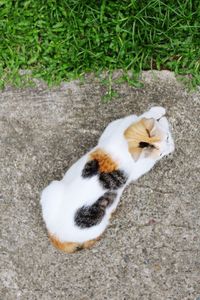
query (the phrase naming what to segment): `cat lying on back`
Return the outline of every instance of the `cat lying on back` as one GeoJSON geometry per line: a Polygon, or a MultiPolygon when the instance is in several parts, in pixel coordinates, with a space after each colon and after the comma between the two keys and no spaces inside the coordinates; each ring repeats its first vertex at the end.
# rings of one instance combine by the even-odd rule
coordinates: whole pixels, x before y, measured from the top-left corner
{"type": "Polygon", "coordinates": [[[41,201],[43,217],[49,234],[50,239],[54,245],[61,250],[70,253],[93,246],[107,227],[112,213],[114,212],[117,206],[124,188],[132,181],[134,181],[151,169],[158,160],[174,151],[174,143],[170,131],[168,122],[165,116],[165,109],[161,107],[154,107],[140,116],[133,115],[111,122],[104,131],[99,140],[97,146],[90,151],[76,162],[66,173],[64,177],[61,181],[54,181],[42,191],[41,201]]]}

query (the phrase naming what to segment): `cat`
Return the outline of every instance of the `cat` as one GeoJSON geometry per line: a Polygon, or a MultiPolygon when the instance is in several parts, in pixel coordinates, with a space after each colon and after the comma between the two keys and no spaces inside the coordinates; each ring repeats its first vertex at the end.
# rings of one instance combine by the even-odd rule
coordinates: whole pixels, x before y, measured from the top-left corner
{"type": "Polygon", "coordinates": [[[170,131],[169,124],[165,116],[165,109],[162,107],[152,107],[151,109],[140,116],[132,115],[111,122],[106,128],[100,138],[96,147],[95,147],[71,166],[61,181],[54,181],[42,191],[41,198],[42,213],[48,232],[51,241],[55,247],[68,253],[72,253],[79,250],[92,247],[97,241],[105,230],[109,223],[110,218],[117,206],[124,188],[132,181],[136,180],[141,176],[149,171],[154,165],[158,161],[163,157],[174,151],[174,142],[170,131]]]}

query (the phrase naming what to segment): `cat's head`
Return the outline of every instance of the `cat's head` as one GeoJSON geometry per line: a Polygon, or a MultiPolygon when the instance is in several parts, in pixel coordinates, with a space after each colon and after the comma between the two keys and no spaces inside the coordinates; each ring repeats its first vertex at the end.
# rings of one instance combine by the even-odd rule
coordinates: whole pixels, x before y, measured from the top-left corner
{"type": "Polygon", "coordinates": [[[128,143],[129,151],[136,162],[140,157],[146,158],[150,158],[155,160],[159,160],[164,156],[174,151],[174,144],[172,136],[170,131],[169,124],[165,116],[160,119],[156,120],[152,118],[150,119],[144,118],[128,127],[125,131],[124,135],[128,143]]]}

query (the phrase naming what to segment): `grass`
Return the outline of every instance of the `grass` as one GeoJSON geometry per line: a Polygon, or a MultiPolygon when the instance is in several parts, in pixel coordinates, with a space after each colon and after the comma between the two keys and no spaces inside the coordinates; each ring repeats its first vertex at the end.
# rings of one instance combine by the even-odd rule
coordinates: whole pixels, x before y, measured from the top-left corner
{"type": "Polygon", "coordinates": [[[200,84],[200,0],[161,0],[123,0],[119,1],[113,0],[26,0],[0,0],[0,78],[1,86],[10,83],[17,85],[22,84],[22,77],[19,70],[31,70],[32,76],[43,79],[50,84],[57,84],[64,80],[68,80],[81,76],[85,73],[106,70],[123,69],[125,74],[129,69],[134,74],[138,74],[141,70],[156,69],[166,69],[171,70],[180,75],[187,74],[191,85],[200,84]]]}

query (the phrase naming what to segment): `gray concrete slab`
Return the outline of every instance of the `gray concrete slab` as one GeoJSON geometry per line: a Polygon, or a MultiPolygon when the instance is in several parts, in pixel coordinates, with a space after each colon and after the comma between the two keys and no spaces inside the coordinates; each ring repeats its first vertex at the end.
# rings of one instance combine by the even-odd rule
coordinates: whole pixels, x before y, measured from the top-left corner
{"type": "Polygon", "coordinates": [[[143,74],[145,82],[144,88],[129,87],[125,84],[116,87],[120,98],[103,105],[101,98],[104,88],[92,75],[82,84],[76,81],[51,89],[39,82],[34,88],[19,89],[9,88],[0,93],[0,158],[1,170],[0,174],[1,232],[1,290],[0,299],[34,299],[47,300],[51,299],[88,300],[95,299],[138,300],[197,300],[200,295],[200,199],[199,172],[200,162],[199,135],[200,91],[189,93],[175,79],[172,73],[164,71],[155,73],[147,72],[143,74]],[[173,129],[176,147],[174,155],[163,160],[151,171],[134,184],[129,186],[124,193],[118,210],[103,238],[94,249],[70,255],[64,254],[53,248],[49,242],[41,215],[39,200],[40,191],[53,179],[60,179],[70,165],[97,143],[98,138],[105,127],[111,120],[133,113],[139,114],[153,105],[165,105],[173,129]]]}

